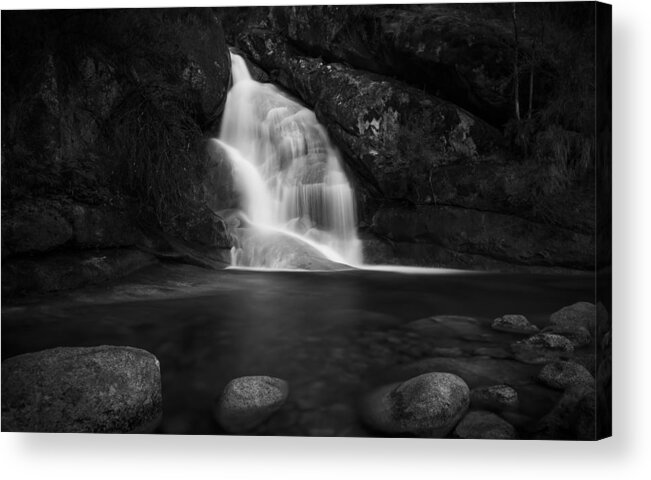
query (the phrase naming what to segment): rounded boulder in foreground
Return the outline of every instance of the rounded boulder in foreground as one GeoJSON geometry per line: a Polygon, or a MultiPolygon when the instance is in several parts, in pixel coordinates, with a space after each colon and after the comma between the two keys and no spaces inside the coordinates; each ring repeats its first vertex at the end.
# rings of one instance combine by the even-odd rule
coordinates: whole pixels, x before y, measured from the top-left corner
{"type": "Polygon", "coordinates": [[[85,348],[58,348],[16,356],[2,362],[2,431],[47,432],[143,433],[152,431],[160,420],[162,413],[161,383],[159,362],[153,354],[137,348],[116,346],[100,346],[85,348]]]}
{"type": "Polygon", "coordinates": [[[362,418],[368,426],[385,434],[439,438],[447,435],[454,427],[467,410],[469,405],[469,386],[459,377],[450,373],[433,372],[420,375],[401,383],[381,387],[367,396],[362,404],[362,418]]]}
{"type": "Polygon", "coordinates": [[[485,411],[471,411],[461,420],[455,429],[454,434],[455,437],[465,439],[504,439],[502,440],[517,439],[517,434],[515,428],[509,423],[500,417],[493,413],[485,411]]]}
{"type": "Polygon", "coordinates": [[[231,433],[241,433],[249,431],[261,424],[280,408],[286,401],[289,390],[287,382],[278,378],[266,376],[248,376],[234,379],[227,384],[221,396],[218,400],[215,413],[216,420],[225,430],[231,433]]]}

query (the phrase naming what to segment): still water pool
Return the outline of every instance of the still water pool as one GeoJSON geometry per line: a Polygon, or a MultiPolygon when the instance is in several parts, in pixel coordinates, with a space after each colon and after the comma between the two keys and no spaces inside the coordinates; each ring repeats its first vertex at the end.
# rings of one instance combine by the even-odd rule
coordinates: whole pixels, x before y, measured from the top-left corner
{"type": "MultiPolygon", "coordinates": [[[[170,264],[151,267],[114,284],[2,305],[2,358],[58,346],[126,345],[147,349],[160,359],[163,386],[164,414],[158,433],[197,434],[223,433],[212,417],[213,401],[230,379],[246,375],[269,375],[286,379],[291,387],[288,402],[271,419],[252,433],[266,435],[375,436],[359,422],[359,398],[376,386],[423,373],[424,364],[434,358],[447,358],[453,369],[465,370],[470,387],[507,382],[519,390],[521,428],[550,410],[560,393],[538,385],[533,379],[541,367],[519,363],[510,358],[509,344],[522,337],[490,329],[491,319],[509,313],[522,313],[541,328],[548,324],[549,314],[564,306],[579,301],[594,302],[594,277],[450,272],[418,274],[378,271],[309,272],[209,271],[191,266],[170,264]],[[443,314],[473,318],[441,317],[436,321],[422,320],[443,314]]],[[[589,356],[595,347],[591,344],[575,354],[589,356]]]]}

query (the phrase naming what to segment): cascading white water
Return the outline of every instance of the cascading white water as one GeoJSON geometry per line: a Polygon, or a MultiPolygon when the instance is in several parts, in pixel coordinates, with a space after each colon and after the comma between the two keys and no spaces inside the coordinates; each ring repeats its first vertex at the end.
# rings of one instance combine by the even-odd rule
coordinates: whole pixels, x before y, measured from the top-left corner
{"type": "MultiPolygon", "coordinates": [[[[319,251],[325,257],[336,262],[357,265],[362,264],[361,245],[356,233],[356,216],[354,194],[342,168],[338,154],[330,142],[326,131],[313,112],[299,104],[273,85],[260,83],[252,79],[243,58],[231,53],[233,86],[228,94],[218,143],[225,151],[233,166],[235,185],[243,197],[243,209],[251,224],[259,228],[285,233],[319,251]]],[[[233,262],[237,263],[238,255],[233,255],[233,262]]]]}

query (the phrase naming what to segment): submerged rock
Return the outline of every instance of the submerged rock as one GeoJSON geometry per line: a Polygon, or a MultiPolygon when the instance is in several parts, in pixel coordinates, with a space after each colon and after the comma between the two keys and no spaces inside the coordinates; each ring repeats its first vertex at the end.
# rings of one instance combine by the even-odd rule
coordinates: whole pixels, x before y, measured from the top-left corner
{"type": "Polygon", "coordinates": [[[58,348],[16,356],[2,362],[2,431],[53,432],[137,433],[153,431],[162,414],[162,402],[160,368],[157,358],[147,351],[131,347],[109,346],[100,346],[85,348],[58,348]]]}
{"type": "Polygon", "coordinates": [[[568,354],[573,352],[574,348],[572,342],[566,338],[560,335],[545,333],[541,333],[520,341],[511,344],[511,348],[516,359],[525,363],[536,364],[540,364],[555,360],[568,354]]]}
{"type": "Polygon", "coordinates": [[[594,332],[596,323],[597,310],[594,304],[587,302],[578,302],[572,305],[567,306],[551,314],[550,319],[550,323],[555,326],[564,327],[584,327],[590,332],[594,332]]]}
{"type": "Polygon", "coordinates": [[[495,330],[513,333],[531,334],[539,331],[538,327],[530,323],[528,319],[523,315],[514,315],[507,315],[494,319],[491,327],[495,330]]]}
{"type": "Polygon", "coordinates": [[[367,395],[362,404],[362,419],[370,427],[387,435],[402,435],[439,438],[445,436],[451,431],[467,409],[469,404],[469,389],[466,383],[458,376],[448,373],[432,372],[412,378],[404,382],[384,386],[367,395]]]}
{"type": "Polygon", "coordinates": [[[594,378],[586,368],[577,363],[569,361],[559,361],[545,365],[537,377],[540,382],[550,387],[563,390],[573,385],[585,384],[594,386],[595,382],[594,378]]]}
{"type": "Polygon", "coordinates": [[[485,411],[471,411],[459,422],[454,431],[454,436],[458,438],[467,439],[501,439],[505,440],[517,438],[517,433],[514,427],[505,420],[493,413],[485,411]]]}
{"type": "Polygon", "coordinates": [[[260,425],[274,413],[283,406],[288,396],[289,388],[287,382],[279,378],[264,376],[248,376],[234,379],[227,384],[218,400],[215,410],[215,419],[225,430],[231,433],[241,433],[249,431],[260,425]]]}
{"type": "Polygon", "coordinates": [[[519,405],[518,393],[511,387],[507,385],[494,385],[492,386],[476,388],[470,391],[471,408],[499,411],[511,409],[516,409],[519,405]]]}

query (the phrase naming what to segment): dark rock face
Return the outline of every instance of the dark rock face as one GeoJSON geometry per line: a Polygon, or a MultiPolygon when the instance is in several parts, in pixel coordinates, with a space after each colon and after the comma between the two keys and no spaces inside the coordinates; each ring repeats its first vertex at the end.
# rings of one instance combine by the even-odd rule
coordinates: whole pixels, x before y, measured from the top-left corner
{"type": "Polygon", "coordinates": [[[243,433],[253,429],[265,421],[285,403],[289,392],[289,387],[286,381],[275,377],[257,376],[235,378],[227,384],[218,401],[215,411],[215,417],[219,424],[227,431],[233,433],[243,433]]]}
{"type": "Polygon", "coordinates": [[[412,240],[421,243],[431,243],[468,254],[472,254],[523,265],[535,265],[561,266],[569,268],[584,268],[593,261],[593,237],[564,229],[546,226],[513,216],[454,207],[420,206],[412,209],[395,207],[379,209],[373,218],[373,225],[375,232],[392,240],[401,241],[412,240]]]}
{"type": "Polygon", "coordinates": [[[13,211],[6,214],[3,210],[2,221],[2,253],[3,257],[13,253],[34,252],[40,252],[50,250],[66,243],[73,238],[73,229],[71,224],[63,217],[58,209],[47,206],[39,208],[38,206],[25,204],[14,206],[13,211]]]}
{"type": "Polygon", "coordinates": [[[132,248],[122,249],[102,249],[55,253],[42,257],[6,259],[2,263],[2,295],[13,296],[22,294],[51,292],[71,289],[104,282],[122,277],[139,269],[157,262],[154,255],[132,248]]]}
{"type": "Polygon", "coordinates": [[[453,374],[433,372],[412,378],[402,383],[385,386],[369,394],[364,401],[362,415],[364,420],[370,427],[387,434],[440,438],[445,436],[451,431],[467,409],[469,404],[469,388],[462,379],[453,374]]]}
{"type": "MultiPolygon", "coordinates": [[[[80,161],[90,174],[109,173],[111,166],[108,158],[99,158],[116,132],[106,132],[106,122],[120,120],[120,115],[130,114],[124,109],[137,92],[158,88],[168,91],[169,95],[160,99],[171,114],[179,105],[202,127],[207,128],[217,120],[223,104],[230,75],[228,53],[219,24],[207,10],[194,9],[134,10],[85,10],[26,12],[8,12],[3,17],[3,43],[8,54],[3,58],[3,144],[7,170],[11,175],[17,163],[37,157],[46,173],[61,174],[67,163],[80,161]],[[51,41],[45,49],[40,43],[45,38],[51,41]]],[[[24,185],[38,188],[42,185],[24,185]]]]}
{"type": "Polygon", "coordinates": [[[439,166],[463,160],[479,160],[486,157],[502,141],[497,131],[463,109],[388,78],[336,64],[327,64],[319,59],[303,56],[277,37],[252,32],[240,37],[240,46],[255,62],[274,74],[273,79],[300,96],[308,105],[313,106],[320,121],[324,123],[333,139],[353,162],[352,167],[362,179],[372,182],[371,186],[392,197],[401,197],[420,203],[432,195],[428,180],[433,170],[439,166]]]}
{"type": "MultiPolygon", "coordinates": [[[[180,238],[210,247],[230,248],[232,240],[223,221],[205,206],[205,196],[196,179],[202,178],[205,156],[201,150],[203,136],[217,130],[230,78],[230,61],[221,26],[209,9],[120,9],[108,10],[14,11],[3,14],[2,106],[3,194],[2,229],[3,257],[32,265],[40,254],[49,278],[58,270],[76,270],[79,266],[71,254],[69,269],[64,268],[62,252],[80,251],[85,262],[87,249],[149,246],[139,226],[153,222],[180,238]]],[[[24,284],[20,277],[3,279],[3,291],[12,290],[15,283],[24,284]]],[[[216,173],[208,167],[210,186],[214,188],[216,173]]],[[[53,282],[61,286],[72,284],[65,277],[53,282]]],[[[93,279],[107,278],[106,271],[93,279]]],[[[31,285],[44,284],[40,279],[31,285]]]]}
{"type": "Polygon", "coordinates": [[[129,347],[102,346],[86,348],[59,348],[21,355],[2,361],[2,431],[51,432],[137,433],[153,431],[162,413],[162,400],[159,362],[154,355],[143,350],[129,347]]]}
{"type": "MultiPolygon", "coordinates": [[[[509,47],[512,34],[505,26],[487,22],[470,9],[464,11],[463,6],[430,5],[420,6],[376,6],[372,8],[357,6],[348,7],[326,6],[300,7],[262,7],[250,10],[236,27],[240,30],[249,22],[249,28],[263,28],[284,34],[291,43],[299,45],[312,56],[351,65],[359,69],[394,77],[418,86],[427,85],[428,90],[499,125],[505,121],[509,105],[510,82],[512,53],[509,47]]],[[[224,18],[237,17],[237,11],[224,11],[224,18]]]]}
{"type": "Polygon", "coordinates": [[[16,202],[2,212],[2,238],[3,256],[27,253],[32,254],[47,252],[64,246],[82,249],[93,248],[123,247],[136,245],[142,241],[142,234],[135,225],[133,217],[123,209],[107,206],[99,206],[42,199],[16,202]]]}

